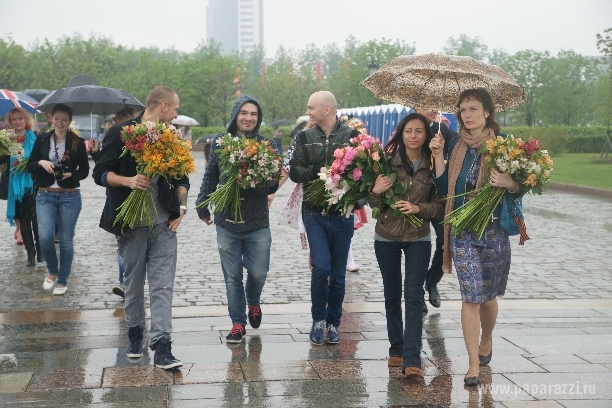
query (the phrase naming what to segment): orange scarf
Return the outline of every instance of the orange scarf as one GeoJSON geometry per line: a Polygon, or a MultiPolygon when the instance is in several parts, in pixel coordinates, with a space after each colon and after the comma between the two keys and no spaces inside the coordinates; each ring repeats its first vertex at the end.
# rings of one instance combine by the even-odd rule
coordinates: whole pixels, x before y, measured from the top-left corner
{"type": "MultiPolygon", "coordinates": [[[[486,141],[495,137],[494,131],[485,127],[479,137],[472,136],[467,130],[462,128],[459,139],[450,156],[448,168],[448,197],[454,196],[458,176],[461,171],[468,147],[469,146],[479,151],[486,141]]],[[[443,267],[443,271],[450,274],[452,269],[452,260],[449,241],[451,228],[449,224],[444,226],[443,267]]],[[[481,155],[481,161],[480,172],[477,180],[476,189],[481,187],[486,171],[486,165],[484,161],[484,155],[481,155]]],[[[453,211],[455,198],[451,198],[446,200],[445,211],[445,217],[453,211]]]]}

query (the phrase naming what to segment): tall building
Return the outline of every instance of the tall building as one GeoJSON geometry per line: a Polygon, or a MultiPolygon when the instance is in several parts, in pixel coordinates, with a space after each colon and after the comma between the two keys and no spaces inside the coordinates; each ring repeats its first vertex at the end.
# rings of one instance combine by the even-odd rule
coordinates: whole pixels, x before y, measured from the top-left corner
{"type": "Polygon", "coordinates": [[[207,41],[212,39],[221,44],[223,53],[248,51],[257,45],[263,45],[263,0],[209,0],[209,4],[207,8],[207,41]]]}

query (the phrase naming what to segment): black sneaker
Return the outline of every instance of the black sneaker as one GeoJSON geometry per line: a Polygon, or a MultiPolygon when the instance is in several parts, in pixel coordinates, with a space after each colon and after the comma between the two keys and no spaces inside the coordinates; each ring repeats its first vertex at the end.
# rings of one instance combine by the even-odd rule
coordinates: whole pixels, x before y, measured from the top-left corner
{"type": "Polygon", "coordinates": [[[138,358],[142,357],[143,353],[142,343],[143,337],[143,329],[137,327],[130,327],[128,330],[128,335],[130,342],[130,344],[126,352],[127,357],[132,358],[138,358]]]}
{"type": "Polygon", "coordinates": [[[248,317],[249,323],[252,328],[259,328],[261,323],[262,318],[262,314],[260,305],[253,305],[255,306],[248,305],[248,317]]]}
{"type": "Polygon", "coordinates": [[[243,339],[246,334],[245,326],[241,325],[243,324],[235,323],[230,331],[230,332],[226,337],[226,342],[229,343],[240,343],[243,339]]]}
{"type": "Polygon", "coordinates": [[[112,293],[123,298],[125,298],[125,292],[124,285],[122,284],[118,285],[114,285],[112,288],[112,293]]]}
{"type": "Polygon", "coordinates": [[[167,370],[182,366],[183,364],[182,362],[174,357],[171,352],[171,341],[169,336],[163,336],[150,348],[155,351],[154,360],[154,366],[167,370]]]}
{"type": "Polygon", "coordinates": [[[326,342],[329,344],[338,344],[340,341],[340,337],[338,331],[338,327],[330,323],[327,327],[327,335],[326,342]]]}

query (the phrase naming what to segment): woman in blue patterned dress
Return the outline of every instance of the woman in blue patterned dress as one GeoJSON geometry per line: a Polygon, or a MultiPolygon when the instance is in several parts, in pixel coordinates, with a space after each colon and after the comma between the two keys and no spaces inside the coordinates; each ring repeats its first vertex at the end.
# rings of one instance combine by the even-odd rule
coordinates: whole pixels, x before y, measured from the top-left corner
{"type": "MultiPolygon", "coordinates": [[[[498,206],[482,237],[478,238],[479,234],[466,231],[451,234],[450,226],[445,226],[445,246],[443,270],[450,271],[452,256],[460,286],[462,301],[461,321],[464,338],[469,357],[469,369],[464,380],[467,385],[480,385],[479,366],[488,364],[492,356],[492,334],[496,321],[498,310],[496,296],[504,295],[509,274],[511,253],[508,235],[499,225],[500,206],[498,206]]],[[[441,193],[456,198],[447,200],[445,213],[449,214],[454,208],[458,208],[475,195],[469,192],[479,189],[484,180],[486,168],[483,157],[479,151],[486,141],[495,137],[499,133],[500,127],[495,121],[493,99],[485,89],[468,89],[461,93],[457,107],[457,117],[461,127],[460,135],[449,142],[449,161],[445,165],[443,153],[444,140],[439,134],[429,143],[435,159],[435,182],[441,193]]],[[[507,189],[514,199],[523,194],[520,185],[511,178],[509,174],[492,170],[490,178],[491,185],[507,189]]]]}

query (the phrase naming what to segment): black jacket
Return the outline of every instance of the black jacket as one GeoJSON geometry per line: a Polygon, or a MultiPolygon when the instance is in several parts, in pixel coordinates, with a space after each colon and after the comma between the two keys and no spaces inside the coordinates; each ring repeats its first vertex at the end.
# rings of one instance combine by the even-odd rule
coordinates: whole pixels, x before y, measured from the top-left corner
{"type": "MultiPolygon", "coordinates": [[[[72,150],[73,146],[72,141],[72,137],[66,137],[65,152],[62,161],[67,167],[72,176],[66,179],[58,181],[58,185],[63,188],[75,188],[80,186],[80,180],[85,179],[89,173],[89,166],[88,157],[83,139],[77,137],[78,143],[74,152],[72,150]]],[[[49,160],[50,140],[54,133],[52,131],[41,135],[35,141],[32,152],[28,160],[27,168],[38,187],[48,187],[54,184],[56,177],[37,165],[40,160],[49,160]]]]}
{"type": "MultiPolygon", "coordinates": [[[[113,126],[108,131],[104,140],[104,147],[100,152],[92,174],[97,185],[104,186],[103,179],[107,173],[111,171],[120,176],[131,177],[137,175],[135,159],[128,153],[119,158],[123,150],[124,144],[121,138],[121,130],[125,126],[142,123],[142,112],[138,117],[113,126]]],[[[112,187],[108,186],[106,200],[99,224],[100,228],[117,235],[122,235],[120,222],[113,226],[117,213],[117,209],[125,200],[132,190],[126,187],[112,187]]],[[[180,215],[180,204],[176,195],[176,191],[174,187],[183,186],[189,189],[189,181],[188,177],[167,180],[162,177],[158,177],[159,199],[164,208],[171,213],[170,219],[177,219],[180,215]]],[[[124,226],[123,233],[129,232],[129,228],[124,226]]]]}
{"type": "MultiPolygon", "coordinates": [[[[243,233],[269,227],[268,195],[274,193],[278,188],[278,182],[270,184],[267,188],[259,186],[254,188],[240,189],[240,196],[242,200],[241,207],[243,223],[236,223],[229,212],[216,212],[215,217],[215,224],[233,233],[243,233]]],[[[220,177],[223,171],[220,164],[219,157],[216,152],[217,141],[228,133],[235,135],[237,129],[236,120],[241,106],[250,102],[258,107],[258,123],[248,138],[256,138],[258,142],[268,141],[273,148],[278,151],[276,144],[273,140],[260,135],[259,130],[262,120],[262,110],[260,104],[254,97],[244,94],[235,101],[231,115],[231,120],[226,133],[218,134],[213,141],[209,160],[198,197],[196,201],[196,206],[207,200],[210,194],[216,191],[218,185],[224,185],[225,179],[220,177]]],[[[204,206],[197,209],[199,218],[203,219],[210,216],[210,210],[204,206]]]]}
{"type": "MultiPolygon", "coordinates": [[[[301,132],[296,136],[293,155],[289,163],[291,180],[297,183],[305,184],[312,180],[317,178],[321,167],[332,164],[335,159],[333,154],[336,149],[348,146],[351,138],[357,136],[360,132],[345,125],[338,119],[337,123],[332,133],[327,138],[323,131],[317,126],[301,132]]],[[[311,208],[308,203],[303,203],[307,208],[311,208]]],[[[322,210],[318,208],[314,209],[313,210],[322,210]]]]}

